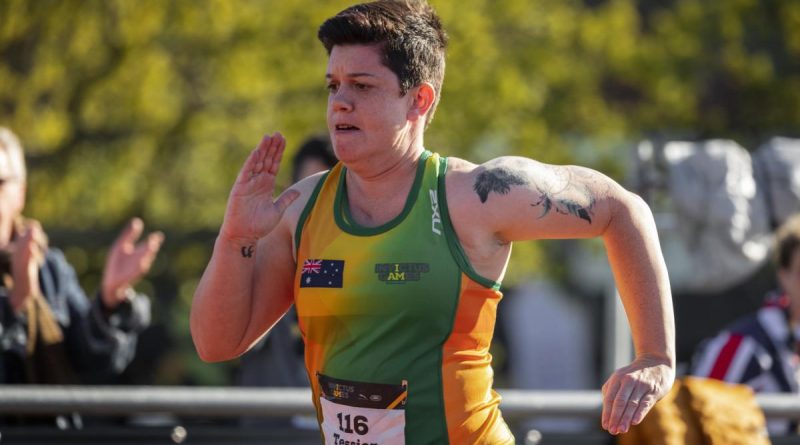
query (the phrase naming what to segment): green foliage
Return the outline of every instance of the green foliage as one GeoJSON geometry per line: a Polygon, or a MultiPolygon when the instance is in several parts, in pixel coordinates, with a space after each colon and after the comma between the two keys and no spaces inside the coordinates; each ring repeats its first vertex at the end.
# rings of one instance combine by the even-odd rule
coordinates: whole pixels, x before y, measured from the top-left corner
{"type": "MultiPolygon", "coordinates": [[[[170,235],[151,283],[163,306],[159,308],[184,357],[192,356],[186,319],[193,290],[207,260],[214,233],[221,220],[229,188],[245,156],[265,132],[280,130],[288,137],[291,152],[308,133],[324,131],[326,54],[315,38],[320,22],[349,4],[343,1],[195,0],[156,1],[100,0],[35,1],[5,0],[0,3],[0,124],[13,128],[25,143],[31,172],[27,213],[58,234],[113,233],[129,216],[138,215],[170,235]]],[[[777,133],[797,132],[800,119],[800,3],[789,0],[731,0],[719,2],[632,0],[581,1],[573,0],[432,0],[451,36],[443,100],[426,138],[428,148],[480,162],[505,153],[529,156],[548,162],[589,164],[620,180],[631,143],[646,135],[735,138],[750,147],[777,133]]],[[[96,242],[88,249],[71,236],[53,239],[71,248],[67,251],[87,286],[96,285],[104,248],[96,242]]],[[[547,269],[546,257],[537,244],[516,246],[508,281],[513,282],[547,269]]],[[[199,382],[217,382],[225,374],[168,356],[161,381],[173,381],[170,373],[182,372],[199,382]]],[[[285,185],[288,181],[288,168],[281,174],[285,185]]]]}

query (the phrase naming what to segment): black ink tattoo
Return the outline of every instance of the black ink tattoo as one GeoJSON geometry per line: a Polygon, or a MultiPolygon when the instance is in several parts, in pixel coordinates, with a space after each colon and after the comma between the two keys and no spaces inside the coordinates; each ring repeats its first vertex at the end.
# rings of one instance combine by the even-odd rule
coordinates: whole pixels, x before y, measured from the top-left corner
{"type": "Polygon", "coordinates": [[[573,201],[565,200],[561,200],[560,203],[563,206],[564,210],[558,208],[556,209],[559,213],[570,214],[574,215],[586,221],[591,224],[591,215],[588,208],[584,208],[582,205],[577,203],[573,201]]]}
{"type": "Polygon", "coordinates": [[[523,175],[508,168],[504,167],[495,167],[482,172],[478,175],[473,188],[480,198],[482,203],[486,202],[491,191],[503,195],[509,193],[512,185],[527,185],[528,181],[523,175]]]}
{"type": "MultiPolygon", "coordinates": [[[[552,173],[559,178],[559,182],[564,184],[563,188],[555,192],[551,190],[536,186],[542,196],[539,202],[535,202],[530,206],[542,208],[542,212],[539,216],[540,220],[553,210],[563,215],[573,215],[591,224],[593,209],[595,202],[594,196],[585,183],[595,183],[596,179],[592,174],[582,169],[553,167],[552,173]]],[[[592,187],[596,188],[597,184],[592,187]]]]}
{"type": "Polygon", "coordinates": [[[548,195],[540,190],[539,190],[542,195],[541,201],[530,205],[536,207],[541,205],[543,207],[542,212],[539,217],[539,220],[548,214],[552,207],[552,201],[548,195]]]}
{"type": "Polygon", "coordinates": [[[253,257],[253,254],[255,249],[254,245],[249,245],[251,246],[242,246],[241,251],[241,253],[244,258],[249,258],[253,257]]]}
{"type": "Polygon", "coordinates": [[[542,196],[538,202],[531,204],[534,207],[542,206],[542,212],[539,217],[540,219],[545,216],[553,209],[560,214],[571,214],[592,224],[592,209],[595,203],[595,200],[589,191],[571,180],[572,173],[570,172],[566,187],[556,194],[548,192],[537,187],[542,196]],[[586,199],[580,200],[587,204],[582,204],[575,200],[566,197],[560,198],[555,195],[565,195],[571,196],[582,195],[586,199]]]}

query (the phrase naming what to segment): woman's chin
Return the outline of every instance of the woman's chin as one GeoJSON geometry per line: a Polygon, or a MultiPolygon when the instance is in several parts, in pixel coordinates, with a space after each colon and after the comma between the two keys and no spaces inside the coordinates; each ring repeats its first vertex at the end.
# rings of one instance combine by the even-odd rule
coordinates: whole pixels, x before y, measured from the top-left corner
{"type": "Polygon", "coordinates": [[[334,140],[334,151],[337,158],[344,163],[353,162],[351,161],[357,160],[360,153],[359,145],[354,143],[350,141],[344,142],[346,141],[334,140]]]}

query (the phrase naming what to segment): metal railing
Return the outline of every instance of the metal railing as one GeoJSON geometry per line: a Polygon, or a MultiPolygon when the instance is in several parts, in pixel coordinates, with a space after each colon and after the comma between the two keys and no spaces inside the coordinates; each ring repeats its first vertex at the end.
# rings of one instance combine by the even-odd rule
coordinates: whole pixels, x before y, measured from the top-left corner
{"type": "MultiPolygon", "coordinates": [[[[221,416],[226,417],[247,415],[266,416],[283,416],[314,413],[310,391],[306,389],[293,388],[187,387],[161,386],[78,386],[0,385],[0,414],[47,414],[67,412],[76,412],[94,415],[115,415],[139,413],[169,413],[185,416],[221,416]]],[[[510,419],[543,416],[563,416],[600,417],[603,400],[599,391],[538,391],[510,390],[498,390],[502,397],[501,407],[504,417],[510,419]]],[[[800,419],[800,396],[789,394],[757,394],[756,399],[767,418],[800,419]]]]}

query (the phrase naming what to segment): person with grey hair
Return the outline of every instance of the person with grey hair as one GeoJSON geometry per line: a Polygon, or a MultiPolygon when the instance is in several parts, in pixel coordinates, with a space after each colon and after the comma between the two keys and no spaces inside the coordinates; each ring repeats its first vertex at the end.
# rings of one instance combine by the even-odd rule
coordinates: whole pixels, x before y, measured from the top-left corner
{"type": "Polygon", "coordinates": [[[124,370],[134,356],[138,334],[151,322],[149,297],[135,292],[131,286],[148,272],[163,241],[163,233],[152,233],[140,242],[136,242],[143,232],[143,222],[137,218],[132,219],[112,246],[106,259],[101,285],[96,298],[90,300],[81,288],[74,270],[59,249],[49,246],[46,234],[38,221],[23,217],[27,182],[24,156],[21,143],[11,130],[0,127],[0,275],[0,384],[71,384],[106,382],[124,370]]]}

